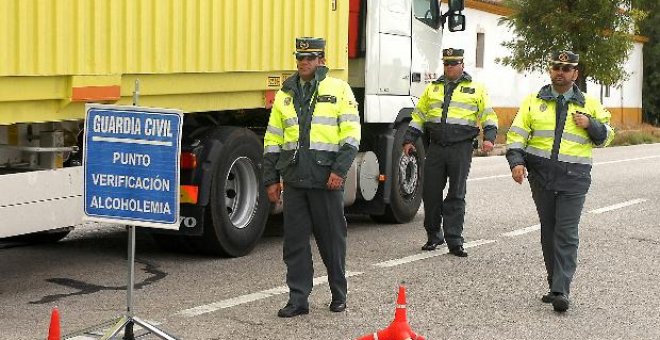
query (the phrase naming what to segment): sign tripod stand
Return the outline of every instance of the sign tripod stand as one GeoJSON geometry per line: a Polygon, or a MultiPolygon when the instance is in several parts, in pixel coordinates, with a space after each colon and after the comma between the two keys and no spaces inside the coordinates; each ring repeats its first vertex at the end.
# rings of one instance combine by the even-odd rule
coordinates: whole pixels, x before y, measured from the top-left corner
{"type": "Polygon", "coordinates": [[[133,326],[136,324],[148,330],[161,339],[172,340],[178,340],[176,337],[172,336],[134,315],[132,298],[134,286],[134,269],[135,247],[135,227],[131,225],[127,226],[128,232],[128,257],[127,261],[128,265],[127,305],[126,314],[122,317],[117,322],[101,339],[103,340],[112,339],[124,328],[124,333],[123,340],[134,340],[133,326]]]}
{"type": "MultiPolygon", "coordinates": [[[[123,340],[135,340],[133,329],[134,325],[138,325],[161,339],[170,340],[178,340],[177,338],[135,316],[133,307],[135,245],[135,225],[157,227],[178,228],[179,206],[178,197],[180,141],[180,129],[182,114],[174,110],[137,108],[139,96],[139,80],[136,80],[133,98],[133,107],[106,106],[96,105],[87,108],[85,154],[86,159],[85,166],[85,212],[89,220],[118,224],[127,224],[128,238],[128,259],[127,308],[125,314],[100,338],[104,340],[114,339],[124,329],[123,340]],[[103,161],[108,159],[107,150],[115,151],[134,145],[142,147],[141,151],[147,155],[153,150],[152,158],[156,159],[161,156],[170,158],[157,159],[172,166],[171,172],[175,174],[169,181],[176,184],[176,189],[166,193],[167,207],[173,207],[174,213],[167,212],[167,220],[163,220],[149,216],[130,216],[122,215],[120,211],[98,210],[99,204],[88,204],[87,195],[100,202],[99,189],[87,181],[88,171],[93,174],[93,170],[98,170],[99,159],[103,161]],[[158,136],[161,140],[149,139],[154,135],[142,135],[139,128],[132,132],[135,136],[127,135],[109,136],[92,128],[87,126],[94,110],[108,116],[116,114],[133,119],[138,119],[152,122],[157,119],[168,120],[177,132],[171,133],[167,124],[167,133],[158,136]],[[164,148],[160,145],[168,146],[167,156],[162,156],[164,148]],[[88,144],[93,146],[88,149],[88,144]]],[[[157,201],[163,197],[142,197],[132,193],[127,197],[136,201],[140,199],[152,199],[157,201]]],[[[123,168],[122,171],[129,171],[128,175],[139,175],[134,168],[123,168]]],[[[157,172],[158,168],[147,170],[143,169],[138,170],[157,172]]],[[[162,173],[156,173],[157,177],[162,178],[162,173]]]]}

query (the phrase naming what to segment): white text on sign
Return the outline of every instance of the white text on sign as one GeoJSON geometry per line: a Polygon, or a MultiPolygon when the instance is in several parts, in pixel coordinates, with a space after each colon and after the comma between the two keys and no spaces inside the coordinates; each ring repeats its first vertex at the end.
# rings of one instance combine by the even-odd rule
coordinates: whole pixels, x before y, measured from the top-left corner
{"type": "Polygon", "coordinates": [[[118,163],[124,165],[140,166],[149,167],[151,163],[151,157],[147,154],[129,153],[119,152],[113,152],[113,165],[118,163]]]}
{"type": "Polygon", "coordinates": [[[116,134],[143,135],[153,137],[172,137],[171,123],[168,119],[148,118],[144,119],[144,126],[142,126],[142,122],[139,118],[133,117],[105,116],[100,115],[94,116],[93,125],[93,129],[95,133],[116,134]]]}

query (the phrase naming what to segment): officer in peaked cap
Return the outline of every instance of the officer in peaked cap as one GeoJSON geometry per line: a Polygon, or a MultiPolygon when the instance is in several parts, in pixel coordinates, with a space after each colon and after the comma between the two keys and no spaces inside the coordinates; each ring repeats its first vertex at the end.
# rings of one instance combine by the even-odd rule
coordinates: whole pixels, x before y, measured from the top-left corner
{"type": "Polygon", "coordinates": [[[277,204],[283,195],[283,259],[287,267],[286,280],[290,292],[287,304],[277,312],[279,317],[292,317],[309,313],[308,298],[313,287],[313,267],[310,237],[312,233],[327,271],[331,295],[329,308],[333,313],[346,310],[347,286],[345,266],[347,229],[343,205],[344,180],[358,151],[361,134],[358,106],[350,87],[345,81],[328,75],[328,69],[325,65],[325,40],[321,38],[302,37],[296,39],[295,48],[297,72],[285,80],[281,89],[276,94],[264,139],[264,182],[269,200],[277,204]]]}
{"type": "Polygon", "coordinates": [[[491,105],[485,86],[481,83],[475,81],[463,68],[464,49],[445,48],[442,52],[444,71],[442,76],[428,85],[411,115],[412,117],[404,138],[402,153],[416,157],[415,148],[422,147],[421,136],[426,135],[430,141],[426,155],[426,161],[424,169],[423,197],[425,213],[424,224],[427,234],[427,241],[421,249],[430,252],[446,242],[450,253],[461,258],[468,255],[463,246],[464,241],[462,234],[464,225],[466,184],[472,158],[474,140],[483,128],[483,138],[482,151],[486,152],[491,151],[497,134],[498,118],[491,105]],[[443,198],[443,192],[448,183],[448,194],[443,198]]]}
{"type": "Polygon", "coordinates": [[[566,65],[577,66],[579,61],[579,54],[574,53],[571,51],[565,50],[567,51],[558,51],[550,53],[549,56],[550,63],[553,65],[566,65]]]}
{"type": "Polygon", "coordinates": [[[565,312],[569,307],[570,286],[577,266],[579,238],[579,223],[585,199],[591,183],[592,148],[607,146],[615,136],[610,124],[610,114],[602,105],[598,99],[582,92],[574,83],[578,76],[579,54],[564,50],[548,53],[550,83],[524,98],[507,134],[507,157],[514,182],[521,184],[527,176],[541,227],[541,245],[547,276],[548,292],[540,298],[543,303],[551,303],[556,312],[565,312]]]}
{"type": "Polygon", "coordinates": [[[296,50],[295,54],[297,59],[308,56],[313,57],[324,57],[326,41],[322,38],[305,37],[296,38],[296,50]]]}
{"type": "Polygon", "coordinates": [[[463,49],[459,49],[447,48],[448,49],[443,49],[442,53],[443,57],[442,55],[443,62],[446,61],[450,62],[453,61],[462,62],[463,60],[464,51],[463,49]]]}

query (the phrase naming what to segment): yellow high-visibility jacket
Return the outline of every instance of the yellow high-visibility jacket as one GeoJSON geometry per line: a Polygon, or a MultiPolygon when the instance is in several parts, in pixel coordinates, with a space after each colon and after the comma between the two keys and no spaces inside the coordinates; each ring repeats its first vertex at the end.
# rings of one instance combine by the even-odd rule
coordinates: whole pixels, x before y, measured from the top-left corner
{"type": "Polygon", "coordinates": [[[498,124],[498,118],[490,103],[490,100],[484,85],[473,81],[470,75],[464,72],[452,94],[448,104],[446,116],[443,118],[443,106],[446,100],[444,76],[428,85],[411,115],[412,119],[409,126],[406,142],[412,141],[426,130],[432,142],[438,142],[442,144],[450,144],[473,139],[479,132],[478,123],[484,130],[484,139],[494,142],[498,124]]]}
{"type": "Polygon", "coordinates": [[[507,134],[507,158],[511,167],[521,164],[525,165],[530,173],[530,181],[540,179],[546,187],[552,190],[566,189],[572,191],[571,186],[576,186],[580,189],[589,188],[593,147],[605,147],[614,139],[614,132],[609,124],[611,115],[600,103],[597,99],[584,94],[574,85],[572,98],[567,98],[568,108],[563,127],[556,131],[558,120],[556,110],[556,101],[550,85],[546,85],[538,93],[527,96],[522,102],[518,112],[507,134]],[[589,129],[583,129],[574,123],[572,115],[579,112],[585,114],[591,119],[589,129]],[[555,143],[557,136],[561,139],[559,143],[555,143]]]}
{"type": "Polygon", "coordinates": [[[345,177],[359,148],[361,136],[360,119],[355,98],[349,85],[343,80],[326,76],[328,69],[320,66],[316,73],[316,87],[307,107],[298,84],[299,78],[296,74],[286,80],[282,88],[276,95],[264,140],[264,180],[266,185],[278,182],[281,175],[284,182],[301,187],[318,188],[325,187],[330,172],[345,177]]]}

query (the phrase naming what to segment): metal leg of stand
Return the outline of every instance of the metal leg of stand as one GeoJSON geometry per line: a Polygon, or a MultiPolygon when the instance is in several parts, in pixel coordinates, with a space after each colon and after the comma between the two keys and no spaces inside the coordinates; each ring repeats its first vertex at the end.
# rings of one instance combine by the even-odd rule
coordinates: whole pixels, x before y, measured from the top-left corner
{"type": "Polygon", "coordinates": [[[150,324],[134,316],[133,320],[136,324],[150,331],[155,335],[162,339],[169,340],[179,340],[175,337],[170,335],[162,330],[161,330],[150,324]]]}
{"type": "Polygon", "coordinates": [[[127,323],[132,321],[126,316],[122,316],[118,321],[113,327],[100,338],[101,340],[105,340],[114,339],[115,336],[125,327],[127,323]]]}
{"type": "Polygon", "coordinates": [[[128,226],[128,274],[127,297],[127,308],[126,315],[120,318],[116,324],[105,334],[101,338],[101,340],[107,340],[112,339],[123,329],[125,330],[123,340],[134,340],[133,329],[133,325],[136,324],[148,330],[155,335],[162,339],[169,340],[177,340],[177,338],[172,336],[150,324],[134,316],[132,299],[134,286],[134,269],[135,247],[135,226],[128,226]]]}

